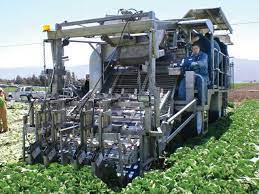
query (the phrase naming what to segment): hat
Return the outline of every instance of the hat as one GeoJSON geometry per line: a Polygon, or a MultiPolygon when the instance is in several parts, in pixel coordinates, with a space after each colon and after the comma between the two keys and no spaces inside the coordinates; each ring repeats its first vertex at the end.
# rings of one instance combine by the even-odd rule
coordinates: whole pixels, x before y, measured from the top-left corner
{"type": "Polygon", "coordinates": [[[3,91],[3,90],[0,86],[0,92],[3,91]]]}

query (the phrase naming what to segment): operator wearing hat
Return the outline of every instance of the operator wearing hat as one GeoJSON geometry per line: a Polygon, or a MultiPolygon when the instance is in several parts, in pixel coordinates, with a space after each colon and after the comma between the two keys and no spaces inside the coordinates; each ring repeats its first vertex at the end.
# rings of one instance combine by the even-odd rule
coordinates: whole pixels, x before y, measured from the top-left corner
{"type": "Polygon", "coordinates": [[[0,88],[0,122],[2,122],[2,127],[0,129],[0,133],[2,133],[8,131],[7,118],[7,113],[6,98],[4,92],[2,88],[0,88]]]}

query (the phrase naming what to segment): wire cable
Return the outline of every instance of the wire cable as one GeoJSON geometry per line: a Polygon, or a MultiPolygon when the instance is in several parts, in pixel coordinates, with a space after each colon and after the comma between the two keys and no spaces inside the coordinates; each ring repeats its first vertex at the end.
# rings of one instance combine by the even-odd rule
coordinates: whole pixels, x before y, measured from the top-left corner
{"type": "Polygon", "coordinates": [[[259,24],[259,21],[249,21],[247,22],[243,22],[233,23],[230,25],[242,25],[255,24],[259,24]]]}
{"type": "Polygon", "coordinates": [[[22,44],[14,44],[4,45],[0,45],[0,48],[15,47],[29,46],[36,45],[40,45],[43,43],[26,43],[22,44]]]}

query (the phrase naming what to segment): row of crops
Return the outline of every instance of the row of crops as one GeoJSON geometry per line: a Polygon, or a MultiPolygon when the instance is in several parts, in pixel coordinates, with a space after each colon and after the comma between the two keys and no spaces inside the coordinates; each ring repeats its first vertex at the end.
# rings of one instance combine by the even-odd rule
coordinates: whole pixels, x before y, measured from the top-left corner
{"type": "Polygon", "coordinates": [[[184,147],[178,149],[175,153],[170,156],[169,161],[172,166],[165,171],[155,171],[149,172],[142,178],[136,178],[124,191],[128,193],[139,193],[143,192],[152,193],[186,193],[190,191],[194,193],[259,193],[259,163],[258,159],[259,155],[259,101],[250,101],[244,103],[238,108],[233,115],[222,119],[210,127],[210,133],[207,138],[202,139],[198,145],[193,140],[184,147]]]}
{"type": "MultiPolygon", "coordinates": [[[[197,193],[257,193],[259,182],[259,164],[258,160],[259,150],[259,101],[247,101],[240,106],[232,113],[227,117],[210,126],[210,131],[208,135],[202,139],[198,138],[193,139],[188,142],[169,157],[166,162],[169,167],[165,170],[155,170],[145,173],[144,177],[138,177],[130,184],[119,192],[126,193],[186,193],[190,192],[197,193]]],[[[84,167],[79,171],[75,171],[70,165],[62,166],[58,164],[52,164],[47,168],[41,165],[36,165],[30,166],[20,163],[14,163],[10,164],[2,163],[0,166],[0,193],[16,193],[20,192],[29,193],[106,193],[115,192],[100,180],[91,175],[90,167],[84,167]]],[[[4,148],[0,144],[0,149],[4,148]]]]}

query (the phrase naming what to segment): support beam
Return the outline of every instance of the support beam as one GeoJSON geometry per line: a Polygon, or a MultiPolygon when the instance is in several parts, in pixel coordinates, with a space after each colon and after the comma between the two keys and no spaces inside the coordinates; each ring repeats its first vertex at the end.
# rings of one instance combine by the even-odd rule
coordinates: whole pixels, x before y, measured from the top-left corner
{"type": "Polygon", "coordinates": [[[144,21],[134,21],[128,22],[126,28],[125,25],[126,25],[126,22],[119,23],[115,24],[93,26],[89,27],[84,27],[69,29],[53,31],[51,31],[47,33],[48,37],[48,39],[55,39],[64,38],[71,37],[69,38],[76,37],[88,37],[106,35],[112,35],[117,34],[122,32],[124,28],[125,27],[125,32],[132,33],[142,33],[150,30],[154,25],[154,20],[148,20],[144,21]]]}
{"type": "Polygon", "coordinates": [[[161,111],[163,107],[170,96],[171,92],[171,90],[169,90],[161,100],[159,108],[161,111]]]}
{"type": "Polygon", "coordinates": [[[210,63],[211,69],[208,70],[210,71],[209,74],[211,74],[210,77],[212,86],[214,89],[215,74],[215,70],[214,72],[215,67],[214,52],[214,39],[212,35],[211,34],[210,41],[210,50],[211,54],[210,52],[211,57],[210,55],[211,59],[211,65],[210,63]]]}
{"type": "Polygon", "coordinates": [[[173,30],[177,28],[177,23],[174,21],[161,21],[153,19],[147,19],[149,20],[129,21],[126,26],[126,22],[124,22],[113,24],[108,24],[100,25],[85,27],[83,26],[78,28],[66,29],[60,29],[55,31],[51,31],[47,32],[47,36],[49,40],[54,39],[64,38],[71,37],[69,38],[78,37],[90,37],[96,36],[120,34],[123,30],[125,26],[125,31],[132,34],[137,33],[144,33],[148,32],[152,29],[156,28],[158,30],[166,30],[168,29],[173,30]]]}
{"type": "Polygon", "coordinates": [[[64,54],[64,49],[62,45],[62,40],[60,39],[56,39],[51,42],[52,54],[53,61],[54,65],[54,69],[53,74],[54,72],[51,88],[52,95],[58,95],[62,94],[64,85],[64,81],[65,69],[64,63],[62,59],[62,57],[64,54]]]}
{"type": "Polygon", "coordinates": [[[186,71],[185,74],[186,74],[185,76],[185,80],[186,96],[186,101],[189,102],[193,100],[194,98],[194,90],[195,86],[194,88],[195,84],[194,86],[195,80],[195,75],[194,71],[186,71]]]}
{"type": "Polygon", "coordinates": [[[154,98],[154,112],[155,124],[155,128],[158,128],[160,125],[160,113],[159,109],[160,101],[160,97],[158,93],[158,91],[156,87],[156,66],[155,49],[156,45],[155,38],[155,32],[154,30],[149,33],[149,62],[148,66],[149,84],[149,90],[152,96],[153,94],[154,98]]]}
{"type": "MultiPolygon", "coordinates": [[[[82,25],[92,23],[102,23],[108,21],[120,20],[124,20],[129,19],[133,17],[132,14],[123,14],[125,15],[108,16],[101,18],[90,19],[77,21],[69,22],[65,21],[65,22],[58,24],[63,27],[67,26],[80,25],[82,25]]],[[[151,18],[153,16],[154,12],[151,11],[149,12],[134,14],[134,17],[147,17],[151,18]]]]}
{"type": "Polygon", "coordinates": [[[99,44],[106,44],[106,42],[104,41],[97,41],[85,40],[87,41],[81,40],[69,40],[69,42],[76,43],[86,43],[99,44]]]}
{"type": "Polygon", "coordinates": [[[99,53],[97,49],[90,43],[88,43],[91,48],[97,53],[100,58],[102,58],[101,53],[99,53]]]}

